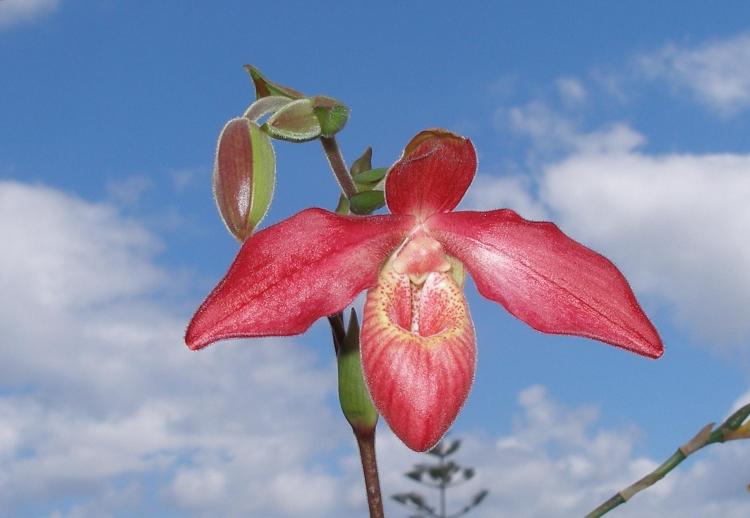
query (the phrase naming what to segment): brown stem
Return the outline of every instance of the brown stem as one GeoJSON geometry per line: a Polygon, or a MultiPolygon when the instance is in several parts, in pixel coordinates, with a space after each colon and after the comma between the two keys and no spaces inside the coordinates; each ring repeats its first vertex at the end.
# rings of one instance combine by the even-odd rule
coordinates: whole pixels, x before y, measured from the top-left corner
{"type": "Polygon", "coordinates": [[[331,168],[343,192],[347,198],[351,198],[357,192],[356,187],[347,167],[335,137],[320,137],[320,140],[331,168]]]}
{"type": "Polygon", "coordinates": [[[361,431],[354,429],[354,433],[358,444],[363,471],[365,482],[370,518],[384,518],[384,514],[381,493],[377,464],[375,450],[375,430],[361,431]]]}
{"type": "MultiPolygon", "coordinates": [[[[358,445],[363,471],[370,518],[384,518],[384,514],[375,449],[375,427],[369,430],[362,430],[352,427],[358,445]]],[[[331,168],[345,196],[349,199],[358,192],[345,162],[339,147],[334,137],[319,137],[331,168]]],[[[346,333],[342,312],[328,317],[332,329],[334,345],[337,355],[338,355],[346,333]]]]}

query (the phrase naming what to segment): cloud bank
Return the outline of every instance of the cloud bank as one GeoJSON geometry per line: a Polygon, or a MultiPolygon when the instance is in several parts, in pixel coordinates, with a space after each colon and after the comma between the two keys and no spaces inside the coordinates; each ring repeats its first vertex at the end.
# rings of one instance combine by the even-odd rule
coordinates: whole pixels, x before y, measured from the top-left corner
{"type": "Polygon", "coordinates": [[[644,54],[637,59],[637,67],[648,77],[666,80],[677,90],[686,92],[701,103],[725,116],[736,114],[750,106],[750,34],[745,33],[731,37],[707,42],[694,46],[671,44],[650,53],[644,54]]]}
{"type": "Polygon", "coordinates": [[[110,205],[90,203],[46,187],[0,182],[0,230],[5,250],[0,256],[0,325],[4,335],[0,345],[0,508],[19,516],[40,512],[104,516],[132,506],[140,510],[156,497],[151,513],[160,514],[161,506],[201,515],[295,516],[303,505],[309,516],[328,516],[340,482],[329,472],[327,458],[347,438],[327,403],[336,382],[331,369],[318,366],[316,356],[295,340],[266,339],[250,346],[228,345],[203,354],[190,353],[181,341],[186,317],[171,311],[169,272],[155,260],[160,243],[141,226],[120,216],[110,205]]]}
{"type": "Polygon", "coordinates": [[[575,123],[538,101],[498,112],[510,130],[530,138],[536,152],[545,157],[532,164],[534,175],[481,176],[478,181],[483,188],[472,190],[470,202],[476,208],[508,206],[530,219],[553,219],[568,234],[610,257],[621,267],[639,293],[653,295],[673,309],[678,321],[712,344],[745,344],[750,337],[750,322],[744,309],[750,304],[750,222],[750,154],[650,154],[641,150],[647,138],[625,123],[613,123],[589,132],[582,132],[575,123]]]}
{"type": "MultiPolygon", "coordinates": [[[[363,516],[366,512],[359,465],[349,433],[335,407],[335,373],[298,340],[265,339],[191,354],[181,342],[185,317],[171,310],[169,273],[158,261],[159,241],[137,223],[123,218],[112,206],[88,202],[50,188],[0,181],[0,230],[7,253],[0,254],[0,325],[5,333],[0,348],[0,507],[12,515],[70,517],[132,515],[311,517],[363,516]]],[[[487,501],[473,513],[477,516],[540,517],[580,515],[657,465],[655,460],[637,454],[642,435],[636,427],[614,428],[600,422],[596,407],[569,407],[560,403],[541,385],[521,391],[511,433],[494,438],[480,432],[455,435],[465,440],[458,461],[477,469],[477,479],[451,493],[451,502],[463,502],[482,487],[491,490],[487,501]]],[[[740,466],[747,466],[747,450],[729,445],[710,452],[623,508],[621,516],[746,515],[750,510],[740,466]]],[[[402,473],[424,458],[408,450],[381,424],[378,447],[387,512],[397,516],[404,512],[387,496],[413,488],[402,473]]]]}
{"type": "MultiPolygon", "coordinates": [[[[496,438],[470,434],[458,436],[464,444],[454,459],[461,465],[476,468],[476,476],[470,483],[448,491],[449,512],[455,512],[481,488],[490,490],[486,501],[471,514],[478,518],[516,517],[533,518],[583,516],[614,494],[654,469],[662,461],[638,454],[638,446],[644,436],[636,427],[614,428],[600,423],[598,410],[590,406],[570,407],[560,403],[543,386],[535,385],[520,392],[512,432],[496,438]]],[[[750,456],[744,444],[729,444],[700,452],[694,461],[687,461],[659,483],[616,510],[617,515],[625,518],[649,516],[676,518],[687,516],[717,516],[739,518],[750,512],[746,489],[746,463],[750,456]]],[[[388,436],[380,441],[381,464],[386,467],[383,484],[387,493],[416,491],[436,502],[436,495],[400,475],[396,467],[400,465],[402,474],[415,463],[430,460],[407,452],[388,436]]],[[[385,514],[397,516],[405,514],[401,506],[388,502],[385,514]]],[[[704,424],[697,422],[695,431],[704,424]]],[[[664,459],[672,454],[664,451],[664,459]]]]}
{"type": "Polygon", "coordinates": [[[57,8],[58,0],[0,0],[0,30],[10,26],[26,22],[32,21],[53,11],[57,8]]]}

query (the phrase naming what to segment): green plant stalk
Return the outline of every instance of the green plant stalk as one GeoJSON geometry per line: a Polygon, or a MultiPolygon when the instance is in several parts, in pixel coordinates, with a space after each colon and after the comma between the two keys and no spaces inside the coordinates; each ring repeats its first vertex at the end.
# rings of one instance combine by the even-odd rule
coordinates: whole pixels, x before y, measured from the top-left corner
{"type": "MultiPolygon", "coordinates": [[[[357,442],[364,478],[370,518],[384,518],[384,514],[375,447],[375,428],[364,430],[351,426],[357,442]]],[[[358,192],[344,159],[335,137],[319,137],[331,168],[344,195],[348,199],[358,192]]],[[[342,342],[346,332],[342,312],[328,317],[334,337],[334,345],[337,356],[339,353],[339,347],[342,342]]],[[[345,207],[341,207],[342,212],[348,212],[348,202],[345,207]]]]}
{"type": "Polygon", "coordinates": [[[711,444],[743,439],[750,439],[750,422],[743,424],[750,414],[750,403],[735,412],[728,418],[718,428],[714,429],[714,423],[710,423],[705,426],[687,443],[679,448],[656,469],[639,480],[611,497],[585,516],[585,518],[598,518],[626,502],[636,494],[659,481],[692,454],[711,444]]]}
{"type": "Polygon", "coordinates": [[[661,479],[674,468],[687,458],[680,448],[656,469],[627,488],[617,493],[588,514],[584,518],[599,518],[613,509],[626,502],[628,498],[652,485],[661,479]]]}

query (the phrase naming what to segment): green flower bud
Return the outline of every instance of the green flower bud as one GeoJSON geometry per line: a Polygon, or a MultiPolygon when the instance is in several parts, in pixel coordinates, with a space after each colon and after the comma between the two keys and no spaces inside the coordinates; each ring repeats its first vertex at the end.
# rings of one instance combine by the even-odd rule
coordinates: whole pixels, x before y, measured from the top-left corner
{"type": "Polygon", "coordinates": [[[374,430],[379,416],[370,398],[363,376],[360,357],[359,342],[359,325],[355,311],[352,310],[348,328],[343,343],[340,343],[337,358],[338,365],[339,395],[341,407],[345,417],[354,429],[360,432],[364,432],[374,430]]]}
{"type": "Polygon", "coordinates": [[[265,215],[270,205],[275,185],[275,154],[269,138],[257,125],[245,118],[234,118],[227,123],[220,134],[217,147],[213,177],[213,186],[214,196],[221,216],[228,229],[238,240],[243,241],[250,235],[265,215]]]}

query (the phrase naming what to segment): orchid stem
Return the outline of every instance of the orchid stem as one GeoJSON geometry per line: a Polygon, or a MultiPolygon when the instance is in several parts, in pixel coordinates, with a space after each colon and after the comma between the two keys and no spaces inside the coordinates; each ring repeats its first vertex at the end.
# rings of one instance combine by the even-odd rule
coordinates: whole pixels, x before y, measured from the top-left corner
{"type": "MultiPolygon", "coordinates": [[[[358,446],[365,484],[366,493],[370,515],[370,518],[384,518],[384,515],[375,448],[375,425],[368,429],[357,427],[350,422],[358,446]]],[[[331,328],[336,355],[341,354],[345,344],[347,333],[344,323],[343,314],[340,312],[328,317],[331,328]]]]}
{"type": "Polygon", "coordinates": [[[660,480],[692,454],[710,444],[742,439],[750,439],[750,422],[743,424],[750,414],[750,403],[735,412],[721,424],[718,428],[714,429],[714,423],[710,423],[702,428],[689,442],[679,448],[656,469],[633,484],[615,494],[588,514],[584,518],[598,518],[624,503],[637,493],[651,486],[660,480]]]}
{"type": "MultiPolygon", "coordinates": [[[[364,478],[370,518],[384,518],[384,514],[375,448],[375,426],[366,430],[351,426],[357,442],[364,478]]],[[[331,168],[343,193],[347,198],[351,198],[357,192],[356,187],[344,159],[335,137],[319,137],[331,168]]],[[[340,312],[328,317],[331,326],[336,354],[339,354],[346,335],[346,329],[344,323],[343,314],[340,312]]]]}
{"type": "Polygon", "coordinates": [[[359,431],[353,428],[356,439],[358,444],[365,482],[370,518],[384,518],[384,514],[381,493],[377,463],[375,449],[375,429],[364,431],[359,431]]]}
{"type": "Polygon", "coordinates": [[[347,167],[335,137],[320,137],[320,140],[331,168],[342,191],[348,199],[355,195],[357,191],[356,187],[347,167]]]}

